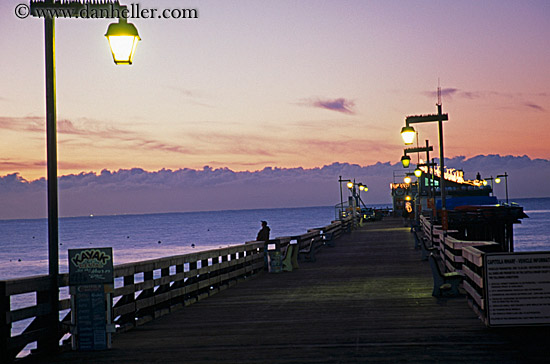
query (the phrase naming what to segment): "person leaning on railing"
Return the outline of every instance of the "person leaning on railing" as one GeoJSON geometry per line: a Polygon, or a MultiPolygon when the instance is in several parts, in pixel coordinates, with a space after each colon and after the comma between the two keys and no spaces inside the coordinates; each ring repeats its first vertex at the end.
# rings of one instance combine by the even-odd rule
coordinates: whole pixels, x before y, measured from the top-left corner
{"type": "Polygon", "coordinates": [[[269,239],[270,233],[270,229],[267,225],[267,222],[265,221],[261,221],[261,225],[262,227],[260,231],[258,232],[256,240],[259,241],[268,241],[269,239]]]}

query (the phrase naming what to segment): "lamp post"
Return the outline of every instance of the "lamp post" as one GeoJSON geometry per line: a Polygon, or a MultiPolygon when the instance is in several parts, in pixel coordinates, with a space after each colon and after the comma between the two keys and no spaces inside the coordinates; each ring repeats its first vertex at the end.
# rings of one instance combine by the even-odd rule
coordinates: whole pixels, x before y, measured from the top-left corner
{"type": "Polygon", "coordinates": [[[491,181],[491,195],[494,196],[494,188],[493,181],[496,179],[491,176],[492,177],[486,178],[485,178],[482,183],[484,187],[485,186],[489,183],[486,181],[491,181]]]}
{"type": "Polygon", "coordinates": [[[509,202],[508,195],[508,189],[507,180],[508,176],[506,171],[505,173],[501,175],[497,175],[495,179],[496,184],[497,183],[500,183],[500,178],[504,178],[505,180],[505,188],[506,200],[506,204],[510,203],[509,202]]]}
{"type": "MultiPolygon", "coordinates": [[[[433,147],[429,145],[429,141],[425,139],[426,146],[424,147],[410,148],[406,148],[404,151],[404,155],[402,159],[406,156],[410,159],[408,156],[409,153],[415,153],[426,152],[426,160],[429,161],[430,159],[430,151],[433,151],[433,147]]],[[[422,177],[422,172],[419,168],[418,164],[417,167],[414,172],[414,175],[418,178],[422,177]]],[[[407,130],[408,135],[410,136],[412,135],[414,140],[415,133],[413,128],[411,126],[412,132],[407,130]]],[[[418,186],[418,193],[420,193],[420,183],[418,186]]],[[[406,127],[402,128],[406,130],[406,127]]],[[[411,142],[412,144],[412,139],[411,142]]],[[[431,188],[430,191],[431,193],[431,188]]]]}
{"type": "Polygon", "coordinates": [[[406,126],[402,128],[401,134],[406,145],[412,144],[414,137],[414,128],[410,126],[410,124],[430,122],[438,122],[439,143],[440,159],[440,167],[441,171],[440,176],[440,183],[442,206],[442,220],[443,230],[447,230],[446,194],[445,185],[445,171],[444,156],[443,133],[443,121],[448,120],[448,115],[442,113],[442,106],[440,98],[440,91],[438,88],[438,104],[437,102],[438,113],[436,114],[413,116],[406,116],[406,126]]]}
{"type": "MultiPolygon", "coordinates": [[[[359,202],[362,202],[360,195],[361,191],[368,191],[367,185],[363,183],[356,183],[355,180],[343,179],[339,175],[340,191],[341,202],[340,205],[342,210],[343,208],[342,182],[346,182],[346,186],[350,191],[352,196],[352,200],[350,206],[353,218],[355,224],[356,214],[356,207],[359,202]]],[[[342,217],[342,213],[340,213],[340,220],[342,217]]]]}
{"type": "MultiPolygon", "coordinates": [[[[58,248],[59,242],[58,215],[57,146],[56,78],[55,45],[55,18],[50,16],[44,16],[43,9],[64,9],[70,11],[77,12],[81,9],[96,9],[101,14],[97,18],[123,17],[125,6],[121,6],[118,1],[105,0],[101,3],[95,2],[55,2],[51,0],[38,1],[30,0],[30,14],[35,17],[44,18],[45,54],[46,131],[47,147],[47,185],[48,207],[48,273],[50,280],[50,290],[47,298],[38,298],[39,303],[49,303],[51,311],[48,327],[51,331],[46,340],[38,342],[38,349],[46,351],[57,351],[59,338],[59,252],[58,248]]],[[[125,29],[115,26],[113,31],[109,26],[107,34],[113,55],[115,64],[131,64],[136,45],[140,38],[135,27],[123,20],[125,29]],[[132,39],[132,46],[129,53],[126,43],[132,39]],[[121,47],[126,47],[126,52],[118,50],[121,47]],[[133,31],[127,33],[133,26],[133,31]],[[120,41],[121,36],[126,41],[120,41]]]]}

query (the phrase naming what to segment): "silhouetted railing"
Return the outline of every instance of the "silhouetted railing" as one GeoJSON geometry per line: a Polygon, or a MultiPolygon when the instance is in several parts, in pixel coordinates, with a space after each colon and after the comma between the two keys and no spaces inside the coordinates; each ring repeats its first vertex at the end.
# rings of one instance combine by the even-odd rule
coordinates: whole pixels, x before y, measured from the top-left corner
{"type": "MultiPolygon", "coordinates": [[[[225,248],[119,265],[114,266],[115,287],[111,295],[111,320],[114,324],[115,332],[123,332],[212,295],[233,285],[238,281],[251,277],[263,271],[266,267],[265,248],[266,242],[251,241],[244,244],[225,248]]],[[[68,274],[59,274],[58,286],[61,292],[59,304],[59,329],[51,328],[51,310],[49,296],[52,286],[50,277],[46,275],[0,281],[0,356],[2,364],[11,362],[22,352],[29,351],[29,344],[39,350],[51,350],[51,335],[57,333],[61,348],[69,348],[71,344],[71,300],[69,296],[68,274]]],[[[327,236],[334,240],[351,229],[351,218],[340,221],[334,221],[325,227],[310,229],[307,233],[292,237],[278,238],[281,248],[285,250],[292,239],[297,240],[299,250],[313,240],[323,245],[327,236]]]]}

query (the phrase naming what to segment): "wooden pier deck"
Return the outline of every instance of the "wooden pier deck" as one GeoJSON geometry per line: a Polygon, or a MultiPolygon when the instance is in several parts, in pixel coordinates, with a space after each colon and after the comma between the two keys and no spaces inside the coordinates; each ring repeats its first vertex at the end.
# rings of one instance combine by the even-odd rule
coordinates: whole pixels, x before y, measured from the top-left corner
{"type": "Polygon", "coordinates": [[[25,363],[164,363],[377,363],[548,363],[550,351],[550,329],[546,327],[494,329],[486,328],[469,307],[464,297],[441,299],[432,298],[432,279],[428,262],[420,261],[420,252],[415,250],[412,234],[396,218],[368,224],[337,240],[334,248],[324,247],[314,263],[302,262],[298,270],[276,274],[262,274],[256,278],[244,281],[220,293],[130,331],[114,336],[112,350],[96,352],[66,352],[50,358],[43,357],[21,361],[25,363]]]}

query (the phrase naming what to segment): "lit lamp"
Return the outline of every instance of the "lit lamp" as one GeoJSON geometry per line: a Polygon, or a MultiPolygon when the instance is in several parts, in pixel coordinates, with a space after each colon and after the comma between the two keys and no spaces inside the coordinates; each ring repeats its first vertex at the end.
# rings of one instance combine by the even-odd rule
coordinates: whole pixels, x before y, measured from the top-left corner
{"type": "Polygon", "coordinates": [[[411,182],[411,178],[408,176],[407,175],[404,179],[404,181],[406,184],[410,184],[411,182]]]}
{"type": "Polygon", "coordinates": [[[499,184],[501,181],[502,180],[498,177],[495,178],[495,183],[499,184]]]}
{"type": "Polygon", "coordinates": [[[352,189],[353,185],[353,182],[348,182],[347,185],[348,188],[351,189],[352,189]]]}
{"type": "Polygon", "coordinates": [[[401,162],[404,168],[408,168],[410,164],[410,160],[411,158],[407,155],[405,155],[401,157],[401,162]]]}
{"type": "MultiPolygon", "coordinates": [[[[48,266],[49,288],[46,306],[49,312],[44,317],[44,327],[46,331],[47,339],[38,339],[44,343],[39,345],[47,351],[57,351],[59,347],[60,328],[59,315],[60,310],[59,299],[59,231],[58,198],[57,147],[57,119],[55,42],[55,17],[49,16],[43,17],[44,13],[40,9],[50,9],[54,6],[55,10],[63,13],[84,10],[94,13],[104,14],[106,8],[122,11],[124,7],[119,4],[118,0],[84,1],[74,0],[70,1],[38,0],[31,0],[28,9],[33,17],[44,18],[45,81],[46,113],[45,122],[46,126],[47,197],[48,211],[48,266]]],[[[106,35],[109,41],[115,64],[131,64],[136,45],[140,39],[137,30],[134,25],[127,23],[126,19],[120,19],[118,24],[110,24],[106,35]]],[[[101,18],[109,18],[113,16],[100,15],[101,18]]]]}
{"type": "Polygon", "coordinates": [[[131,65],[132,63],[137,44],[140,39],[137,29],[132,23],[127,23],[126,18],[120,18],[118,23],[113,23],[109,25],[107,32],[105,35],[109,42],[115,64],[120,65],[131,65]]]}
{"type": "Polygon", "coordinates": [[[408,195],[405,197],[406,202],[407,201],[411,201],[412,199],[412,197],[408,195]]]}
{"type": "Polygon", "coordinates": [[[366,191],[364,192],[368,191],[368,187],[366,185],[360,184],[359,187],[360,191],[366,191]]]}
{"type": "Polygon", "coordinates": [[[401,135],[405,144],[405,145],[409,145],[413,144],[416,133],[414,128],[410,126],[406,126],[401,129],[401,135]]]}
{"type": "Polygon", "coordinates": [[[414,171],[414,175],[418,178],[422,176],[422,172],[423,173],[421,169],[417,167],[414,171]]]}

